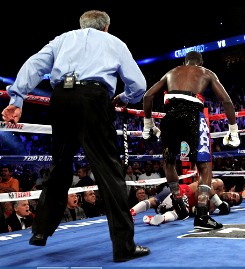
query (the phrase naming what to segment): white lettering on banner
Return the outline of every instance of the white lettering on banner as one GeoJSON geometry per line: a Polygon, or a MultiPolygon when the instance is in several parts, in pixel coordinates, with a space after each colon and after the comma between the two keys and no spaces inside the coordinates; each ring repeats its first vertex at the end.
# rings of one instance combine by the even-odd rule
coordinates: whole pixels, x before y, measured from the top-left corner
{"type": "Polygon", "coordinates": [[[21,234],[14,234],[12,235],[0,236],[0,241],[4,241],[8,240],[13,239],[16,237],[19,237],[23,235],[21,234]]]}
{"type": "Polygon", "coordinates": [[[1,122],[0,126],[1,128],[16,129],[23,129],[24,125],[25,124],[19,124],[19,123],[16,125],[12,123],[6,123],[2,121],[1,122]]]}
{"type": "Polygon", "coordinates": [[[226,47],[226,41],[224,40],[220,40],[222,41],[217,41],[218,47],[221,48],[226,47]]]}
{"type": "Polygon", "coordinates": [[[82,222],[81,223],[69,224],[57,226],[59,227],[54,231],[65,230],[63,229],[74,228],[78,227],[89,226],[94,224],[98,224],[102,223],[107,222],[107,219],[98,219],[98,220],[82,222]]]}
{"type": "Polygon", "coordinates": [[[175,58],[178,58],[186,56],[186,54],[190,51],[196,51],[201,53],[205,51],[205,46],[206,45],[203,44],[199,45],[191,47],[186,48],[179,50],[177,50],[173,53],[175,54],[175,58]]]}
{"type": "Polygon", "coordinates": [[[52,161],[52,156],[46,155],[36,155],[32,156],[24,156],[24,160],[22,161],[32,161],[30,162],[37,161],[45,161],[49,162],[52,161]]]}
{"type": "Polygon", "coordinates": [[[209,131],[208,127],[204,118],[201,118],[200,127],[201,134],[200,139],[200,145],[202,146],[200,150],[198,151],[201,152],[205,152],[210,153],[209,148],[208,149],[210,141],[209,140],[209,131]]]}
{"type": "Polygon", "coordinates": [[[152,158],[154,159],[163,157],[160,155],[153,155],[152,158]]]}
{"type": "Polygon", "coordinates": [[[38,161],[48,161],[46,162],[52,161],[52,156],[48,156],[44,155],[42,156],[38,156],[38,161]]]}
{"type": "MultiPolygon", "coordinates": [[[[73,224],[59,225],[57,229],[55,230],[56,232],[62,230],[64,230],[72,228],[77,228],[85,226],[93,225],[98,224],[102,224],[106,222],[107,222],[107,218],[105,216],[105,219],[100,219],[94,220],[83,222],[78,222],[73,224]]],[[[0,236],[0,242],[2,241],[11,240],[9,239],[14,239],[16,237],[20,237],[24,235],[20,233],[16,234],[15,234],[4,236],[0,236]]]]}
{"type": "Polygon", "coordinates": [[[10,199],[25,198],[29,198],[29,200],[31,196],[32,198],[32,195],[30,191],[26,192],[10,192],[9,191],[8,196],[10,199]]]}
{"type": "Polygon", "coordinates": [[[16,126],[13,124],[12,123],[8,123],[6,127],[6,128],[17,129],[23,129],[24,125],[25,124],[17,124],[16,126]]]}
{"type": "Polygon", "coordinates": [[[28,198],[32,196],[31,193],[32,192],[15,192],[14,195],[15,193],[15,198],[19,198],[26,197],[28,198]]]}
{"type": "Polygon", "coordinates": [[[24,156],[24,161],[36,161],[38,158],[39,157],[34,155],[32,156],[24,156]]]}

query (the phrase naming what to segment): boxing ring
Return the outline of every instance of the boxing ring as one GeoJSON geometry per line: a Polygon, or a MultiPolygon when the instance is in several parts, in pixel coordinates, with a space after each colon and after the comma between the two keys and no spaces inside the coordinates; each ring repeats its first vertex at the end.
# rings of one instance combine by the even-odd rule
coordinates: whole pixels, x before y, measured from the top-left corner
{"type": "MultiPolygon", "coordinates": [[[[123,130],[117,130],[117,135],[123,135],[124,141],[124,155],[121,155],[121,159],[125,161],[125,165],[127,166],[129,161],[135,161],[140,162],[149,160],[158,161],[163,159],[162,154],[148,155],[129,155],[128,150],[128,145],[127,136],[142,137],[142,131],[127,131],[127,122],[129,114],[144,117],[144,112],[141,110],[127,108],[116,107],[115,110],[120,113],[124,113],[123,122],[123,130]]],[[[5,132],[15,132],[34,133],[51,134],[52,130],[50,125],[31,124],[25,123],[19,123],[15,126],[14,124],[0,121],[0,131],[5,132]]],[[[0,162],[6,164],[44,164],[42,163],[48,164],[52,162],[52,156],[48,155],[0,155],[0,162]]],[[[126,181],[126,184],[132,186],[146,186],[157,185],[166,182],[166,178],[159,178],[161,179],[156,179],[141,181],[126,181]]],[[[24,102],[29,102],[34,104],[49,105],[50,98],[41,96],[32,95],[28,95],[24,102]]],[[[228,156],[245,156],[245,150],[236,149],[228,152],[213,152],[212,154],[213,158],[220,158],[228,156]]],[[[14,193],[11,195],[17,199],[24,199],[21,197],[28,197],[28,199],[38,199],[41,191],[31,191],[24,193],[14,193]]],[[[245,171],[226,171],[228,172],[220,171],[213,171],[213,177],[234,175],[245,176],[245,171]]],[[[226,114],[209,115],[206,107],[204,113],[209,126],[211,120],[221,120],[226,118],[226,114]]],[[[183,169],[184,174],[179,176],[179,180],[192,177],[196,175],[196,171],[192,171],[191,169],[183,169]]],[[[82,192],[89,189],[98,190],[98,186],[91,186],[88,188],[87,187],[81,188],[71,188],[68,193],[82,192]]],[[[86,163],[86,156],[82,155],[78,156],[74,156],[74,162],[81,164],[86,163]]],[[[226,131],[220,132],[211,133],[211,138],[215,139],[216,138],[224,137],[226,131]]],[[[152,112],[152,117],[158,119],[163,118],[165,114],[160,112],[152,112]]],[[[12,200],[7,194],[0,194],[0,202],[12,200]]],[[[0,98],[9,98],[9,97],[6,91],[0,90],[0,98]]],[[[245,116],[245,111],[236,112],[236,117],[240,117],[245,116]]],[[[239,130],[240,135],[245,135],[245,130],[239,130]]],[[[183,165],[188,165],[188,163],[183,162],[183,165]]]]}
{"type": "MultiPolygon", "coordinates": [[[[229,267],[242,268],[245,262],[245,258],[243,254],[245,250],[245,214],[245,201],[241,205],[232,207],[230,215],[218,215],[218,212],[214,212],[216,220],[224,224],[224,229],[204,232],[193,230],[193,221],[192,217],[186,220],[167,223],[160,226],[150,226],[142,223],[143,212],[135,216],[135,241],[150,247],[151,255],[120,264],[112,262],[112,251],[106,216],[64,223],[59,226],[53,236],[48,239],[47,246],[43,247],[32,246],[28,244],[31,234],[30,229],[0,234],[0,243],[1,247],[0,258],[0,268],[74,268],[146,268],[221,268],[229,267]]],[[[125,154],[120,157],[127,161],[133,161],[162,160],[162,154],[150,155],[128,155],[127,136],[142,136],[142,131],[127,131],[127,121],[124,121],[123,130],[117,130],[117,134],[124,136],[124,146],[125,154]]],[[[19,132],[51,134],[51,126],[34,124],[20,123],[16,126],[0,121],[0,132],[19,132]]],[[[52,160],[51,155],[28,155],[24,156],[10,155],[1,155],[0,163],[23,164],[49,164],[52,160]]],[[[38,199],[41,191],[29,191],[27,192],[16,192],[0,194],[0,202],[29,199],[38,199]]],[[[156,185],[166,182],[166,178],[141,181],[127,181],[126,185],[137,186],[145,186],[156,185]]],[[[212,153],[213,158],[237,155],[244,156],[245,150],[238,149],[227,152],[212,153]]],[[[26,101],[38,104],[48,105],[49,98],[29,95],[26,101]]],[[[245,171],[213,171],[213,176],[232,175],[245,176],[245,171]]],[[[99,188],[95,185],[86,187],[70,188],[69,193],[76,193],[88,190],[95,190],[99,188]]],[[[197,171],[189,170],[178,178],[182,179],[195,176],[197,171]]],[[[143,110],[127,109],[127,113],[144,117],[143,110]]],[[[225,119],[225,114],[209,115],[208,121],[214,120],[225,119]]],[[[86,156],[74,156],[74,162],[83,164],[86,160],[86,156]]],[[[224,136],[227,132],[211,133],[211,138],[215,139],[224,136]]],[[[165,113],[153,112],[153,118],[163,118],[165,113]]],[[[237,117],[245,116],[245,111],[235,113],[237,117]]],[[[0,97],[8,97],[5,91],[0,91],[0,97]]],[[[117,112],[123,112],[124,108],[115,108],[117,112]]],[[[245,135],[245,130],[239,130],[240,135],[245,135]]],[[[148,214],[155,214],[155,210],[149,210],[148,214]]]]}

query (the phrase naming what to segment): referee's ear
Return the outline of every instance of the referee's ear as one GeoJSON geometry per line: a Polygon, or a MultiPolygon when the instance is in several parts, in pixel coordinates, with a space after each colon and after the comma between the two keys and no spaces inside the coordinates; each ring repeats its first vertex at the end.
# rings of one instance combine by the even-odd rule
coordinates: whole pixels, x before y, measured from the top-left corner
{"type": "Polygon", "coordinates": [[[103,31],[106,32],[108,32],[109,26],[105,26],[103,31]]]}

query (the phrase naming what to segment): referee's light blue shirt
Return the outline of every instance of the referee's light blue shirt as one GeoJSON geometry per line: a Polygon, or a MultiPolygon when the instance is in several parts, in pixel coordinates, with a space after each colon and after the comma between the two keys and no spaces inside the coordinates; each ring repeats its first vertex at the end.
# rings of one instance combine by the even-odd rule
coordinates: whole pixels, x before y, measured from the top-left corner
{"type": "Polygon", "coordinates": [[[114,97],[117,83],[117,75],[119,75],[125,85],[124,92],[120,94],[120,99],[125,103],[135,104],[141,100],[146,90],[146,80],[136,62],[133,58],[125,43],[118,38],[108,33],[91,28],[79,29],[67,32],[62,34],[51,41],[38,52],[29,58],[23,65],[19,71],[16,79],[13,85],[7,86],[7,91],[10,97],[10,104],[22,108],[24,99],[42,80],[43,76],[48,73],[51,73],[50,81],[52,88],[57,83],[64,80],[65,76],[74,72],[78,80],[96,80],[102,82],[107,86],[110,97],[114,97]]]}

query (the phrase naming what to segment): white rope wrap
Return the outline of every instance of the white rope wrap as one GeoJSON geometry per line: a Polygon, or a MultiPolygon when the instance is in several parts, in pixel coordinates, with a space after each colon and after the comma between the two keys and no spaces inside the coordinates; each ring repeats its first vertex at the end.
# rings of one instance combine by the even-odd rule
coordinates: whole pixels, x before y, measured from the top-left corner
{"type": "MultiPolygon", "coordinates": [[[[51,134],[52,130],[50,125],[28,124],[29,123],[18,123],[16,127],[15,125],[10,123],[8,124],[2,121],[0,121],[0,131],[6,131],[19,132],[38,133],[47,134],[51,134]]],[[[227,133],[227,131],[223,132],[219,132],[211,133],[211,138],[215,138],[224,137],[227,133]]],[[[127,135],[142,137],[142,131],[127,131],[127,135]]],[[[123,130],[117,130],[117,135],[123,135],[123,130]]],[[[238,130],[238,131],[240,134],[241,135],[245,135],[245,130],[238,130]]]]}
{"type": "MultiPolygon", "coordinates": [[[[18,192],[0,193],[0,202],[10,201],[23,200],[37,199],[40,197],[41,191],[42,190],[38,190],[36,191],[18,192]]],[[[141,186],[161,184],[162,183],[167,182],[166,178],[159,178],[157,179],[144,180],[136,181],[126,181],[126,185],[133,186],[141,186]]],[[[69,189],[68,194],[84,192],[84,191],[93,190],[98,190],[98,186],[97,185],[93,185],[93,186],[80,187],[72,188],[69,189]]],[[[180,179],[186,178],[194,176],[197,172],[196,171],[192,171],[192,173],[185,175],[183,175],[179,176],[179,180],[180,179]]]]}

